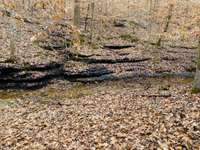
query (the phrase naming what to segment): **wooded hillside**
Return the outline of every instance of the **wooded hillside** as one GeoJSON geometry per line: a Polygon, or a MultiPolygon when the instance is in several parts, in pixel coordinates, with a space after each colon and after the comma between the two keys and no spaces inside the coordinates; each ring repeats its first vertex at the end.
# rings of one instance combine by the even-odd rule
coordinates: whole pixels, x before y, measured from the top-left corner
{"type": "Polygon", "coordinates": [[[5,150],[19,149],[36,150],[100,149],[123,150],[129,149],[144,150],[196,150],[200,149],[200,27],[200,2],[193,0],[0,0],[0,149],[5,150]]]}

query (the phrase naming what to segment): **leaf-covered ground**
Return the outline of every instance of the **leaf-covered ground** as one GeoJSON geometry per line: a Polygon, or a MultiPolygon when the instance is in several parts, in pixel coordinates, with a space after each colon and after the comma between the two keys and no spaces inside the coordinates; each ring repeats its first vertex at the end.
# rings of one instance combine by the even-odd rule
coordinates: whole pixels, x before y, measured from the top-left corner
{"type": "MultiPolygon", "coordinates": [[[[140,150],[151,149],[161,149],[165,150],[170,149],[200,149],[200,96],[190,94],[191,84],[191,79],[141,78],[132,76],[132,80],[110,81],[90,84],[72,83],[65,80],[54,80],[53,84],[35,91],[0,91],[0,149],[7,150],[17,149],[38,150],[56,149],[54,150],[77,149],[136,149],[140,150]],[[5,106],[8,103],[12,105],[5,106]]],[[[151,58],[148,61],[137,63],[95,64],[87,64],[80,62],[66,62],[65,67],[75,71],[84,71],[89,68],[104,67],[108,70],[113,71],[113,76],[125,75],[131,73],[139,75],[144,73],[151,74],[167,72],[170,73],[177,73],[190,72],[195,70],[195,62],[197,54],[195,49],[165,47],[158,49],[151,45],[142,41],[133,42],[132,31],[132,27],[126,28],[113,27],[98,44],[110,43],[115,44],[130,44],[130,40],[137,46],[120,50],[103,49],[100,45],[92,45],[95,47],[82,46],[80,53],[87,55],[94,55],[90,58],[97,59],[151,58]],[[154,62],[154,58],[159,56],[161,59],[159,64],[154,62]],[[128,33],[131,35],[123,35],[128,33]],[[109,36],[115,36],[115,38],[109,36]]],[[[35,34],[41,31],[48,23],[35,24],[29,23],[18,24],[22,27],[17,29],[18,37],[16,43],[17,54],[16,52],[17,62],[14,64],[5,62],[9,57],[10,53],[9,48],[9,34],[11,18],[1,16],[0,25],[0,64],[2,68],[7,65],[20,67],[26,65],[35,65],[48,64],[54,62],[59,63],[63,61],[63,57],[57,52],[44,50],[31,43],[30,38],[35,34]]]]}
{"type": "Polygon", "coordinates": [[[132,80],[119,81],[94,84],[80,84],[67,88],[66,83],[55,84],[37,91],[32,92],[28,92],[19,98],[15,105],[0,110],[0,148],[5,150],[18,149],[57,149],[134,149],[194,149],[196,150],[200,148],[200,99],[199,95],[194,95],[190,94],[191,80],[185,79],[134,79],[132,80]]]}

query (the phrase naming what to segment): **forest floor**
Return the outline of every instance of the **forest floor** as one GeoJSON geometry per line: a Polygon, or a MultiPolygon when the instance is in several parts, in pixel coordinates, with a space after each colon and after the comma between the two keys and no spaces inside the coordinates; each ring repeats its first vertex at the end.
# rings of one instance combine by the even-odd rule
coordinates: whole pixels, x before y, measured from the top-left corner
{"type": "MultiPolygon", "coordinates": [[[[95,60],[101,59],[114,60],[144,59],[148,57],[148,61],[121,63],[88,63],[68,61],[64,64],[65,70],[72,74],[81,73],[96,68],[104,68],[112,74],[92,77],[78,77],[72,83],[68,78],[60,79],[54,78],[43,87],[36,90],[17,90],[9,89],[0,91],[0,149],[41,149],[129,149],[200,149],[200,95],[196,94],[191,94],[192,74],[195,70],[195,62],[197,54],[195,49],[181,48],[173,48],[168,46],[157,49],[155,46],[136,41],[130,35],[132,28],[113,27],[98,44],[134,44],[134,47],[117,50],[99,47],[91,48],[87,46],[82,47],[80,53],[86,55],[93,55],[89,58],[95,60]],[[158,57],[161,59],[159,63],[155,62],[158,57]],[[117,79],[117,81],[110,81],[117,79]]],[[[12,78],[7,79],[4,73],[5,69],[19,69],[28,66],[41,66],[54,63],[63,63],[64,58],[59,52],[44,50],[31,43],[30,38],[41,30],[48,22],[39,25],[32,23],[19,24],[20,28],[16,29],[20,38],[17,38],[16,45],[17,52],[16,54],[17,60],[15,63],[7,62],[9,58],[9,35],[4,33],[9,33],[9,28],[10,17],[3,17],[0,20],[0,50],[1,82],[12,81],[12,78]]],[[[29,70],[28,75],[37,77],[47,73],[36,70],[29,70]]],[[[16,77],[20,76],[24,77],[27,70],[23,70],[16,77]]]]}
{"type": "Polygon", "coordinates": [[[8,99],[11,106],[5,107],[0,112],[0,148],[3,149],[56,149],[135,149],[193,149],[198,150],[200,145],[200,95],[195,95],[190,92],[192,79],[168,78],[151,78],[146,79],[142,78],[136,78],[131,80],[115,81],[110,81],[94,84],[75,84],[64,82],[53,84],[39,90],[23,92],[10,91],[8,95],[3,97],[8,99]],[[10,97],[13,97],[14,103],[12,102],[10,97]]]}

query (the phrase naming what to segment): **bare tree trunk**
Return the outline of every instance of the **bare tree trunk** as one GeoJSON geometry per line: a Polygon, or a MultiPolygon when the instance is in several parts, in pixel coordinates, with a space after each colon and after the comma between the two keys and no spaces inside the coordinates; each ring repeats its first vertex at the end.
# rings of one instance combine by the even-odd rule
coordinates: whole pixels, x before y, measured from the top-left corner
{"type": "Polygon", "coordinates": [[[80,0],[74,0],[74,24],[76,27],[80,27],[80,0]]]}
{"type": "Polygon", "coordinates": [[[156,6],[157,8],[159,4],[158,0],[147,0],[147,6],[148,10],[149,14],[148,12],[149,18],[149,27],[148,27],[149,41],[153,40],[152,39],[152,34],[153,20],[153,16],[156,9],[156,6]]]}
{"type": "Polygon", "coordinates": [[[128,18],[130,18],[130,0],[128,0],[128,8],[127,6],[128,12],[128,18]]]}
{"type": "Polygon", "coordinates": [[[85,20],[85,24],[84,31],[87,31],[88,21],[89,17],[90,5],[91,4],[88,4],[87,9],[85,20]]]}
{"type": "MultiPolygon", "coordinates": [[[[74,17],[73,19],[75,28],[81,29],[80,28],[80,0],[74,0],[74,17]]],[[[73,34],[75,35],[73,35],[74,37],[73,46],[75,49],[75,53],[79,53],[80,49],[80,34],[79,30],[75,29],[75,32],[73,34]]]]}
{"type": "MultiPolygon", "coordinates": [[[[173,12],[172,14],[173,10],[173,5],[171,4],[169,8],[168,15],[166,19],[166,23],[163,31],[165,33],[168,31],[169,25],[171,21],[172,16],[173,12]]],[[[157,47],[160,47],[162,43],[162,38],[163,38],[161,35],[156,44],[157,47]]]]}
{"type": "Polygon", "coordinates": [[[151,41],[152,35],[151,37],[152,27],[152,13],[153,9],[152,5],[153,7],[152,0],[147,0],[147,6],[148,10],[149,14],[148,12],[149,19],[148,32],[148,40],[151,41]]]}
{"type": "Polygon", "coordinates": [[[197,68],[196,73],[193,85],[192,89],[192,93],[200,93],[200,38],[199,36],[198,47],[198,53],[197,68]]]}
{"type": "MultiPolygon", "coordinates": [[[[153,34],[152,35],[153,25],[153,16],[155,12],[156,7],[158,7],[158,1],[156,0],[148,0],[147,3],[149,14],[148,13],[149,17],[149,21],[148,32],[148,41],[151,43],[153,43],[155,38],[153,34]]],[[[156,64],[159,64],[160,62],[160,51],[158,49],[154,48],[153,49],[152,51],[153,55],[153,63],[155,68],[156,68],[156,64]]]]}
{"type": "Polygon", "coordinates": [[[30,9],[30,5],[31,1],[29,0],[23,0],[23,4],[25,11],[28,11],[30,9]]]}
{"type": "Polygon", "coordinates": [[[94,21],[93,23],[94,19],[94,13],[95,5],[94,0],[91,5],[91,16],[92,14],[91,21],[91,25],[90,38],[90,43],[94,42],[93,41],[93,35],[94,21]]]}
{"type": "Polygon", "coordinates": [[[10,44],[9,48],[10,52],[10,56],[9,61],[11,62],[15,62],[16,60],[16,42],[15,44],[16,40],[16,25],[14,20],[12,20],[12,22],[10,24],[10,33],[9,34],[10,44]]]}

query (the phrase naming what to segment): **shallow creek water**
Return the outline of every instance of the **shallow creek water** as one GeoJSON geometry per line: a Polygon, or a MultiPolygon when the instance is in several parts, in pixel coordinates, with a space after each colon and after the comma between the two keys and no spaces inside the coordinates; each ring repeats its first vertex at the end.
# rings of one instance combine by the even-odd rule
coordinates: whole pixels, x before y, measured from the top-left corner
{"type": "Polygon", "coordinates": [[[71,99],[75,99],[80,98],[86,96],[91,96],[100,91],[113,90],[118,90],[120,93],[120,89],[125,88],[130,89],[130,88],[143,90],[144,92],[145,87],[149,85],[150,83],[154,88],[157,86],[161,86],[165,87],[167,85],[171,84],[176,86],[176,84],[181,84],[184,86],[190,84],[194,80],[190,78],[161,78],[163,79],[157,78],[151,78],[149,79],[132,80],[124,81],[111,81],[100,83],[85,84],[81,83],[69,83],[71,82],[61,83],[57,82],[49,85],[46,87],[40,89],[34,90],[0,90],[0,109],[16,104],[14,103],[19,99],[30,99],[34,97],[38,98],[42,101],[50,101],[59,99],[60,100],[71,99]]]}
{"type": "Polygon", "coordinates": [[[67,98],[78,98],[86,95],[91,94],[91,92],[90,88],[92,88],[92,85],[79,83],[74,83],[70,84],[68,83],[63,85],[63,84],[56,83],[56,84],[49,85],[46,87],[40,89],[34,90],[0,90],[0,109],[15,104],[16,100],[21,99],[36,97],[40,99],[42,100],[40,101],[49,101],[57,99],[63,100],[67,98]]]}

